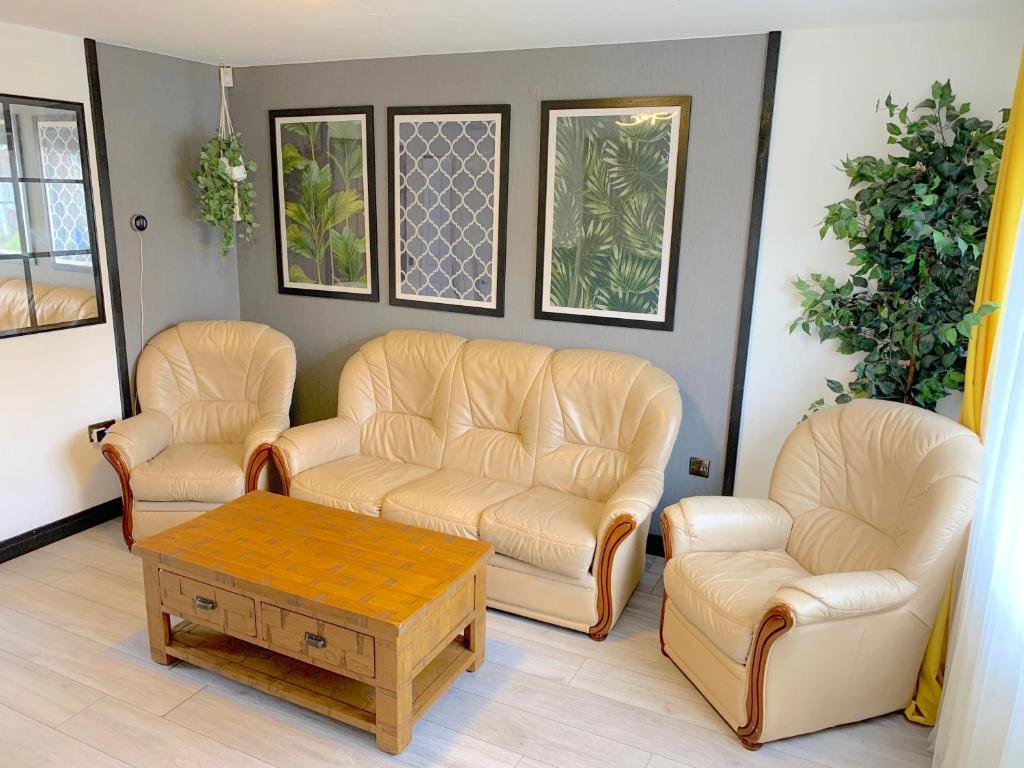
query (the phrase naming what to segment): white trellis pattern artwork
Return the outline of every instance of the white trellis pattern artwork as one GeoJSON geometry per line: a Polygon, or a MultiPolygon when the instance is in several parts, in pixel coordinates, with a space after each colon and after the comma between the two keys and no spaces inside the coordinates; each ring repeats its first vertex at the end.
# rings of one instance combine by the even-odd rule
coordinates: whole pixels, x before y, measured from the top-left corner
{"type": "Polygon", "coordinates": [[[406,111],[393,108],[390,115],[392,262],[391,304],[499,315],[503,314],[504,207],[507,167],[505,144],[509,107],[501,105],[451,113],[406,111]]]}
{"type": "Polygon", "coordinates": [[[92,253],[65,253],[69,251],[81,251],[90,249],[89,240],[88,215],[82,181],[81,153],[76,122],[71,121],[39,121],[37,125],[42,173],[43,179],[57,182],[45,184],[51,250],[55,265],[92,269],[92,253]]]}

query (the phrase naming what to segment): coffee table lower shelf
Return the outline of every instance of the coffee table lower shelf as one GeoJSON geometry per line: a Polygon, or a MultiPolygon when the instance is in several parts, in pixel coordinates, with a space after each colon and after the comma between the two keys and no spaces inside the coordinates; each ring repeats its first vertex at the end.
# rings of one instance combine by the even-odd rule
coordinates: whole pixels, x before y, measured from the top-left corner
{"type": "MultiPolygon", "coordinates": [[[[376,734],[375,688],[370,685],[206,628],[186,620],[174,626],[169,644],[164,647],[167,655],[324,715],[344,723],[376,734]]],[[[472,664],[475,654],[465,647],[462,636],[458,636],[414,677],[412,713],[414,722],[450,687],[451,682],[472,664]]]]}

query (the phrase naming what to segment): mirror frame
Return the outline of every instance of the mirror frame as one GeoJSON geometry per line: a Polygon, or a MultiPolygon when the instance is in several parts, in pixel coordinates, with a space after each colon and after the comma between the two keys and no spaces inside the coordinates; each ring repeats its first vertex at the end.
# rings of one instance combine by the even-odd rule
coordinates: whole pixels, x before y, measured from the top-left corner
{"type": "MultiPolygon", "coordinates": [[[[83,102],[78,102],[20,96],[11,94],[0,94],[7,153],[10,161],[11,176],[0,178],[0,182],[13,184],[15,189],[15,203],[19,218],[19,229],[24,228],[20,216],[22,204],[21,184],[23,180],[18,171],[14,151],[14,128],[10,110],[12,104],[34,107],[58,109],[74,113],[77,128],[82,168],[82,179],[91,252],[93,257],[93,273],[97,310],[96,317],[17,329],[0,329],[0,340],[10,338],[92,325],[104,324],[106,320],[105,298],[103,289],[100,246],[97,237],[89,139],[85,121],[85,108],[83,102]]],[[[30,259],[53,258],[53,251],[39,251],[15,256],[4,256],[4,260],[21,260],[24,268],[26,282],[31,286],[32,280],[30,259]]]]}

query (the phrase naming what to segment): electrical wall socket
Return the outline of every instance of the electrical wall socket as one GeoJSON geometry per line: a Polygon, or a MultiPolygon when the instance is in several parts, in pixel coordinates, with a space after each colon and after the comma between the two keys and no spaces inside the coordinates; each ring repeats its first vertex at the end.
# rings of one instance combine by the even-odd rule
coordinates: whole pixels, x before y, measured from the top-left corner
{"type": "Polygon", "coordinates": [[[220,66],[219,70],[222,87],[233,87],[233,71],[231,66],[220,66]]]}
{"type": "Polygon", "coordinates": [[[87,429],[90,443],[99,444],[105,436],[109,428],[115,423],[116,419],[111,419],[106,421],[90,424],[87,429]]]}
{"type": "Polygon", "coordinates": [[[690,457],[689,462],[689,474],[695,476],[706,478],[709,478],[710,468],[710,460],[698,457],[690,457]]]}

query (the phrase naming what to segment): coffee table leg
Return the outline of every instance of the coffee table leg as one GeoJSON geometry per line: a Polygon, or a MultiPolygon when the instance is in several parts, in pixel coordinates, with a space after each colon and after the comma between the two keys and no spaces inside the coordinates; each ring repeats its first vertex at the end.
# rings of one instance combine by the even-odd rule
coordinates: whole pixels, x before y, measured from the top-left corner
{"type": "Polygon", "coordinates": [[[467,668],[469,672],[474,672],[482,666],[485,660],[486,610],[486,598],[485,571],[481,570],[475,577],[475,611],[473,620],[465,630],[464,635],[466,647],[474,653],[474,658],[467,668]]]}
{"type": "Polygon", "coordinates": [[[147,621],[151,656],[154,662],[168,666],[172,661],[165,651],[166,646],[170,641],[170,624],[169,615],[162,611],[160,596],[159,577],[159,570],[157,564],[147,559],[144,563],[144,589],[145,593],[147,621]]]}
{"type": "Polygon", "coordinates": [[[398,754],[406,748],[411,740],[413,723],[412,712],[412,686],[410,682],[397,685],[397,691],[393,692],[378,688],[376,692],[376,717],[377,721],[376,744],[379,749],[390,754],[398,754]]]}

